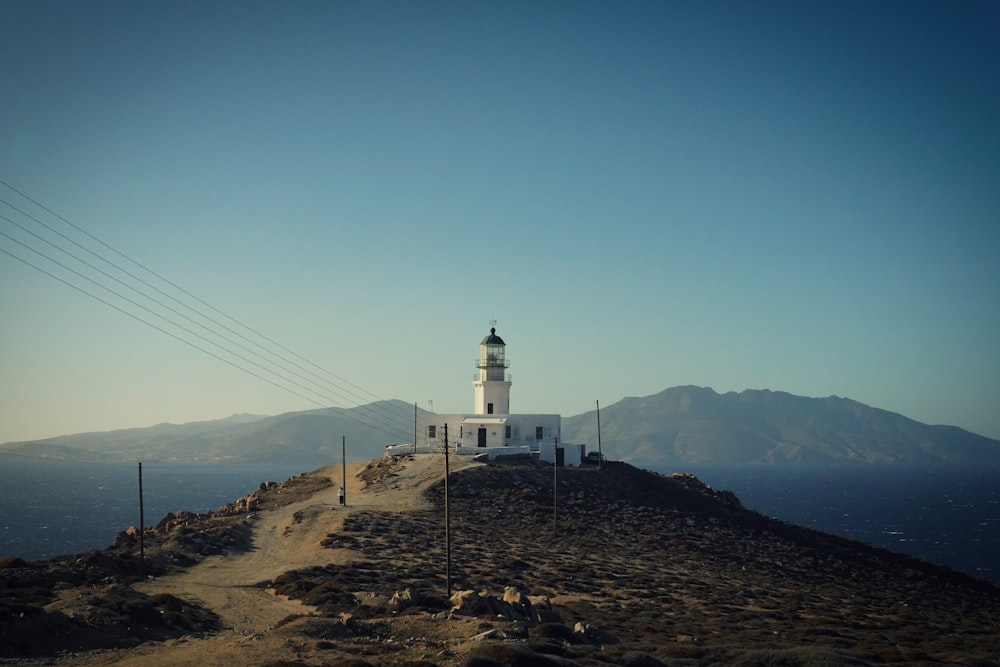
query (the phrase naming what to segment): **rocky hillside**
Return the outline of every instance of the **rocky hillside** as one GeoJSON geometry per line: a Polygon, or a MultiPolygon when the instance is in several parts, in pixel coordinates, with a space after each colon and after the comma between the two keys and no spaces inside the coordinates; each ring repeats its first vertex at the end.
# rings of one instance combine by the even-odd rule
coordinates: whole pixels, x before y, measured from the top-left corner
{"type": "MultiPolygon", "coordinates": [[[[686,386],[667,389],[658,394],[639,398],[628,398],[600,410],[602,450],[610,457],[648,466],[674,462],[705,463],[925,463],[934,462],[1000,464],[1000,442],[951,426],[931,426],[842,397],[810,398],[766,390],[750,390],[720,394],[708,388],[686,386]]],[[[562,433],[564,442],[586,442],[595,450],[598,439],[596,411],[564,419],[562,433]]]]}
{"type": "Polygon", "coordinates": [[[445,485],[439,474],[442,461],[421,457],[375,460],[352,479],[351,506],[330,512],[331,477],[319,472],[267,486],[215,513],[170,515],[145,534],[152,573],[166,584],[214,553],[229,554],[210,565],[209,574],[258,551],[278,550],[284,538],[294,554],[316,554],[272,576],[259,569],[257,586],[302,602],[302,610],[226,644],[217,640],[237,630],[222,619],[232,610],[210,603],[226,579],[219,574],[196,596],[148,594],[155,582],[136,586],[136,534],[123,533],[107,550],[40,563],[8,563],[0,572],[0,656],[20,659],[22,664],[101,665],[156,665],[186,647],[205,664],[243,664],[248,658],[261,665],[424,665],[480,667],[500,665],[844,665],[991,664],[1000,653],[1000,586],[899,554],[770,519],[744,508],[733,494],[709,488],[690,475],[661,476],[621,463],[557,471],[529,462],[471,466],[450,475],[448,486],[449,543],[445,541],[445,485]],[[410,472],[420,466],[432,476],[417,486],[410,472]],[[268,521],[284,510],[288,523],[268,521]]]}

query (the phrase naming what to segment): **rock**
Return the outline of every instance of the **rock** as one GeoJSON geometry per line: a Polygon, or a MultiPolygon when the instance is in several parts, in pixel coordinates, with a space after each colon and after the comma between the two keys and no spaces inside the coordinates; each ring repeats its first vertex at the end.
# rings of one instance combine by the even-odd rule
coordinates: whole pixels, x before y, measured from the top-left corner
{"type": "Polygon", "coordinates": [[[478,592],[471,590],[456,591],[450,598],[452,606],[452,612],[455,613],[474,615],[484,610],[484,603],[478,592]]]}
{"type": "Polygon", "coordinates": [[[396,591],[388,603],[388,607],[390,611],[399,611],[408,607],[421,603],[423,599],[422,595],[414,592],[411,588],[407,588],[401,591],[396,591]]]}
{"type": "Polygon", "coordinates": [[[157,533],[165,533],[169,531],[173,523],[177,518],[175,514],[171,512],[167,512],[156,525],[153,530],[157,533]]]}
{"type": "Polygon", "coordinates": [[[375,608],[384,608],[389,605],[390,599],[387,595],[372,591],[360,591],[353,594],[358,605],[375,608]]]}
{"type": "Polygon", "coordinates": [[[530,632],[532,637],[544,639],[556,640],[561,642],[572,643],[579,639],[570,628],[560,623],[542,623],[535,627],[530,632]]]}
{"type": "Polygon", "coordinates": [[[135,526],[131,526],[127,529],[116,533],[113,542],[114,547],[131,547],[138,543],[138,530],[135,526]]]}
{"type": "Polygon", "coordinates": [[[530,604],[525,595],[520,592],[516,587],[509,586],[504,589],[503,601],[508,603],[522,605],[526,605],[530,604]]]}
{"type": "Polygon", "coordinates": [[[489,639],[497,638],[499,634],[497,630],[494,628],[478,634],[473,636],[470,641],[483,641],[489,639]]]}
{"type": "Polygon", "coordinates": [[[536,596],[527,596],[527,603],[536,609],[551,610],[551,603],[550,598],[546,595],[540,595],[536,596]]]}
{"type": "Polygon", "coordinates": [[[530,620],[530,610],[526,610],[521,604],[513,604],[494,597],[487,597],[482,599],[491,614],[508,620],[521,621],[526,621],[530,620]]]}
{"type": "Polygon", "coordinates": [[[584,640],[589,643],[600,645],[609,644],[616,644],[621,643],[619,639],[610,633],[594,625],[578,622],[574,627],[573,632],[584,640]]]}
{"type": "Polygon", "coordinates": [[[7,569],[24,568],[29,567],[29,564],[25,561],[18,557],[11,556],[0,559],[0,569],[7,569]]]}

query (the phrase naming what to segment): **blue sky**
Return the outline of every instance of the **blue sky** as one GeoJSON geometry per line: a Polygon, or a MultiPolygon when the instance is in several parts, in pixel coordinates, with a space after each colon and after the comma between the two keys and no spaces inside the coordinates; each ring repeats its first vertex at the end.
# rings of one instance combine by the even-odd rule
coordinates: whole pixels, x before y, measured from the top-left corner
{"type": "MultiPolygon", "coordinates": [[[[0,442],[86,431],[355,404],[361,397],[397,398],[446,413],[472,410],[473,361],[493,319],[509,347],[513,411],[573,414],[686,383],[727,391],[765,388],[809,396],[841,395],[926,422],[952,424],[1000,439],[1000,42],[1000,10],[993,2],[420,2],[10,2],[0,8],[0,179],[198,298],[337,376],[320,396],[282,389],[158,331],[0,252],[0,442]]],[[[25,212],[108,257],[113,253],[1,185],[0,224],[0,247],[81,287],[100,291],[10,239],[17,238],[72,266],[74,262],[10,221],[55,240],[25,212]]]]}

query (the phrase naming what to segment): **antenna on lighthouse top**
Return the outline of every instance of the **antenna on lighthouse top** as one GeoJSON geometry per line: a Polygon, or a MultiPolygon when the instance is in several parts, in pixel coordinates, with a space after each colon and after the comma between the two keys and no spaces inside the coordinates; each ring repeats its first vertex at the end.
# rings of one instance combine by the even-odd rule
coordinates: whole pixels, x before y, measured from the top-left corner
{"type": "Polygon", "coordinates": [[[495,328],[496,322],[497,322],[496,319],[492,319],[491,318],[490,323],[491,328],[495,328]]]}

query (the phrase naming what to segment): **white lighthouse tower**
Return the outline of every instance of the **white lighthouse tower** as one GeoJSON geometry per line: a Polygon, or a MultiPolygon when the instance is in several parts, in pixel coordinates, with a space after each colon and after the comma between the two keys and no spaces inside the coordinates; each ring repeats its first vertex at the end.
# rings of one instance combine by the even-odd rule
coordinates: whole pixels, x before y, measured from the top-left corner
{"type": "Polygon", "coordinates": [[[556,462],[560,465],[582,465],[585,445],[567,445],[561,441],[561,416],[552,413],[510,414],[511,377],[507,374],[509,363],[506,356],[504,340],[496,335],[495,322],[491,322],[490,334],[481,340],[474,381],[474,412],[470,414],[425,413],[415,425],[415,443],[386,446],[387,455],[410,454],[417,451],[434,452],[445,446],[454,447],[457,454],[485,456],[494,461],[498,457],[536,457],[542,461],[556,462]]]}
{"type": "Polygon", "coordinates": [[[495,327],[491,327],[490,334],[483,339],[480,345],[480,356],[476,363],[478,374],[473,383],[475,396],[474,415],[510,414],[510,394],[511,380],[506,371],[510,364],[505,357],[505,343],[496,333],[495,327]]]}

